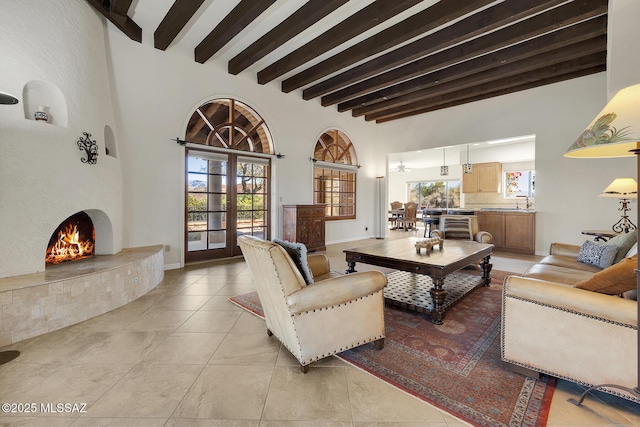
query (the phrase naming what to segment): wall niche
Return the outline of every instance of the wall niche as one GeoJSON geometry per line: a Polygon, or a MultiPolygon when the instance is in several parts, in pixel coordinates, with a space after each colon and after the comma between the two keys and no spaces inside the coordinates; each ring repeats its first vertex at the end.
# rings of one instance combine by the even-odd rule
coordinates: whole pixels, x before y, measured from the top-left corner
{"type": "Polygon", "coordinates": [[[23,104],[25,119],[37,121],[41,123],[45,123],[52,124],[66,128],[68,125],[68,113],[66,100],[62,92],[57,86],[50,82],[41,80],[34,80],[27,83],[23,89],[23,104]],[[37,118],[35,113],[38,112],[37,118]]]}
{"type": "Polygon", "coordinates": [[[112,129],[109,125],[105,125],[104,130],[105,151],[106,155],[117,158],[116,144],[115,137],[114,133],[112,129]]]}

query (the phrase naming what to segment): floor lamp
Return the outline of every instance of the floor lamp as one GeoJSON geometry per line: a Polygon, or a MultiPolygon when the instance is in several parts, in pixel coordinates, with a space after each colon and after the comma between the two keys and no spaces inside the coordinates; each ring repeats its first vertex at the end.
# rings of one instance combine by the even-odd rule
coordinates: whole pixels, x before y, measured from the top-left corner
{"type": "MultiPolygon", "coordinates": [[[[6,351],[0,352],[0,365],[8,362],[18,357],[20,353],[17,351],[14,350],[10,351],[6,351]]],[[[18,103],[18,99],[11,95],[0,91],[0,105],[10,105],[18,103]]]]}
{"type": "MultiPolygon", "coordinates": [[[[565,153],[565,157],[576,158],[607,158],[636,156],[636,175],[640,174],[640,84],[621,89],[610,101],[565,153]]],[[[638,334],[638,346],[636,356],[638,360],[636,387],[632,388],[614,384],[604,384],[596,385],[586,390],[578,400],[568,399],[572,403],[580,405],[587,393],[600,387],[619,389],[627,392],[640,399],[640,346],[640,328],[638,334]]],[[[637,293],[640,297],[640,259],[635,270],[637,293]]],[[[640,318],[640,305],[638,305],[638,318],[640,318]]],[[[640,219],[640,208],[636,217],[640,219]]]]}

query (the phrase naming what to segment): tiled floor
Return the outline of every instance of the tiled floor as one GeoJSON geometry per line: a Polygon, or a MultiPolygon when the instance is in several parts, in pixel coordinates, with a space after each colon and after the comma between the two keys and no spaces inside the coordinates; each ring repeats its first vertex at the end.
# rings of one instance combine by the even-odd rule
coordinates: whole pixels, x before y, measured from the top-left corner
{"type": "MultiPolygon", "coordinates": [[[[330,358],[314,364],[306,375],[300,374],[297,363],[275,339],[266,335],[264,321],[228,303],[228,297],[251,291],[253,287],[244,261],[238,260],[193,265],[181,270],[167,271],[164,282],[147,295],[119,309],[73,326],[3,348],[21,350],[19,358],[0,367],[0,403],[12,402],[17,410],[36,409],[35,413],[0,413],[0,425],[15,426],[272,426],[310,427],[375,426],[454,426],[463,424],[452,417],[335,358],[330,358]],[[59,413],[50,412],[59,403],[79,404],[59,413]]],[[[619,426],[640,425],[640,405],[607,396],[589,397],[581,408],[565,402],[568,397],[579,395],[581,388],[561,380],[555,393],[548,426],[619,426]]],[[[495,269],[520,272],[537,259],[498,254],[492,257],[495,269]]],[[[329,246],[327,252],[335,270],[346,268],[342,249],[376,241],[369,241],[329,246]]],[[[392,237],[409,235],[398,231],[392,237]]]]}

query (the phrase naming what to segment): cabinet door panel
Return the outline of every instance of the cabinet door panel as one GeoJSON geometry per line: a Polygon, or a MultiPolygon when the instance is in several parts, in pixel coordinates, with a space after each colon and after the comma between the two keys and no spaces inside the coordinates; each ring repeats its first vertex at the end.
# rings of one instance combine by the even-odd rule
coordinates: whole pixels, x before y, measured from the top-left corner
{"type": "Polygon", "coordinates": [[[505,246],[514,250],[519,250],[533,253],[535,250],[535,214],[515,214],[505,213],[505,246]]]}
{"type": "Polygon", "coordinates": [[[478,215],[478,226],[480,231],[488,231],[492,236],[492,242],[496,247],[500,247],[504,246],[504,218],[502,214],[497,212],[480,212],[478,215]]]}

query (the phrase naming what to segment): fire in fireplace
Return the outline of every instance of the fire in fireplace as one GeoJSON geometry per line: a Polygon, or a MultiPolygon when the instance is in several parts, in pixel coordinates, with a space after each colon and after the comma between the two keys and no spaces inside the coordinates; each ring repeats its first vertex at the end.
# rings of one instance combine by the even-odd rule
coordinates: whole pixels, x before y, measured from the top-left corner
{"type": "Polygon", "coordinates": [[[78,212],[61,223],[52,235],[47,248],[45,260],[46,265],[57,264],[66,261],[74,261],[92,257],[94,255],[95,239],[95,230],[91,218],[84,212],[78,212]]]}

